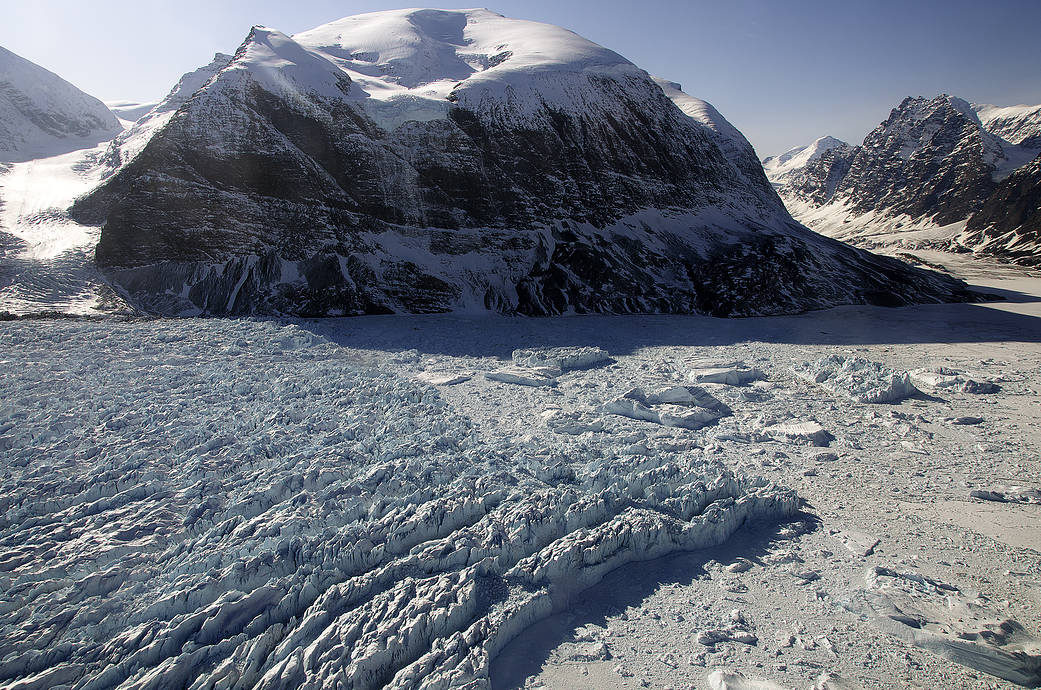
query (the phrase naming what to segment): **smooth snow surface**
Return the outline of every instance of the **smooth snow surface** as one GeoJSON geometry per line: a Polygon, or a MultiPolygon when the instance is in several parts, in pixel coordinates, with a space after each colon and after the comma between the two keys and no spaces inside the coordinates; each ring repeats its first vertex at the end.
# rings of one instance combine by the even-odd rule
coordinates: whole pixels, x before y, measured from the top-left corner
{"type": "Polygon", "coordinates": [[[119,101],[106,101],[105,105],[122,121],[130,123],[134,123],[157,106],[159,101],[141,103],[134,101],[117,100],[119,101]]]}
{"type": "MultiPolygon", "coordinates": [[[[523,108],[523,103],[535,98],[554,102],[553,83],[562,96],[556,104],[568,106],[566,72],[586,75],[598,72],[641,72],[625,58],[565,29],[553,25],[507,18],[485,9],[452,10],[412,9],[354,15],[292,36],[295,42],[336,64],[353,81],[356,97],[365,99],[375,120],[380,121],[380,113],[397,113],[404,103],[416,119],[435,119],[447,116],[448,98],[454,91],[461,104],[481,111],[481,103],[490,96],[523,108]],[[380,102],[392,102],[395,108],[384,108],[380,102]],[[542,80],[552,74],[552,81],[542,80]]],[[[383,122],[386,128],[394,128],[397,120],[383,122]]]]}
{"type": "Polygon", "coordinates": [[[1019,144],[1032,137],[1036,138],[1035,149],[1041,146],[1041,105],[998,106],[987,104],[973,104],[972,108],[976,113],[984,127],[989,131],[1014,144],[1019,144]]]}

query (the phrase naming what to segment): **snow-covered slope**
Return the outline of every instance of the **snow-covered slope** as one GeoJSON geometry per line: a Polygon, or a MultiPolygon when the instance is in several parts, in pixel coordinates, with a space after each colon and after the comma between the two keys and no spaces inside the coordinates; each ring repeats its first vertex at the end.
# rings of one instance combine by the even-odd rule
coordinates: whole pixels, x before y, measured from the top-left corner
{"type": "Polygon", "coordinates": [[[1016,144],[1021,144],[1041,148],[1041,105],[998,106],[986,104],[973,104],[973,108],[985,129],[1007,141],[1016,144]]]}
{"type": "Polygon", "coordinates": [[[184,74],[163,100],[150,106],[146,111],[137,114],[132,125],[125,131],[116,136],[108,147],[102,160],[106,174],[111,174],[131,160],[145,147],[155,133],[161,129],[181,106],[231,61],[232,57],[218,52],[210,64],[184,74]]]}
{"type": "MultiPolygon", "coordinates": [[[[868,247],[929,245],[965,250],[984,250],[990,254],[1016,260],[1030,260],[1023,248],[1037,243],[1015,240],[1017,249],[1002,244],[1014,241],[1006,224],[999,217],[1006,211],[1009,194],[1015,195],[1021,206],[1028,206],[1036,196],[1023,192],[1033,178],[1022,174],[1004,188],[1003,181],[1038,155],[1036,109],[1017,107],[971,106],[962,99],[943,95],[933,98],[906,98],[877,129],[868,134],[861,146],[829,149],[808,163],[789,172],[779,190],[793,216],[824,234],[868,247]],[[976,231],[962,234],[967,222],[986,207],[988,221],[976,223],[976,231]],[[988,236],[986,228],[1005,227],[1001,239],[988,236]]],[[[1028,216],[1037,210],[1021,209],[1018,216],[1028,216]]]]}
{"type": "Polygon", "coordinates": [[[719,148],[751,184],[761,184],[763,171],[754,149],[741,132],[722,116],[714,106],[707,102],[683,92],[680,84],[656,77],[652,77],[673,103],[684,113],[707,128],[709,136],[719,148]]]}
{"type": "Polygon", "coordinates": [[[826,151],[837,148],[843,151],[853,148],[848,144],[831,136],[825,136],[817,139],[807,145],[793,148],[777,156],[770,156],[763,160],[762,164],[769,180],[777,186],[782,185],[791,173],[804,167],[816,160],[826,151]]]}
{"type": "Polygon", "coordinates": [[[101,101],[86,94],[56,75],[0,46],[0,162],[16,162],[56,155],[91,146],[114,137],[122,128],[116,117],[101,101]]]}
{"type": "Polygon", "coordinates": [[[160,102],[156,101],[143,103],[135,101],[118,100],[116,101],[106,101],[105,104],[120,120],[126,123],[133,123],[152,110],[160,102]]]}
{"type": "Polygon", "coordinates": [[[97,260],[137,305],[163,313],[286,313],[316,315],[471,309],[543,314],[579,311],[640,312],[706,311],[722,315],[795,311],[838,303],[949,298],[956,286],[822,239],[793,222],[767,181],[748,143],[709,106],[662,86],[621,56],[559,27],[503,17],[487,10],[403,10],[357,15],[290,37],[271,28],[255,27],[235,55],[184,102],[160,104],[161,125],[143,136],[127,133],[135,147],[117,141],[110,161],[119,173],[74,209],[79,219],[105,223],[97,260]]]}

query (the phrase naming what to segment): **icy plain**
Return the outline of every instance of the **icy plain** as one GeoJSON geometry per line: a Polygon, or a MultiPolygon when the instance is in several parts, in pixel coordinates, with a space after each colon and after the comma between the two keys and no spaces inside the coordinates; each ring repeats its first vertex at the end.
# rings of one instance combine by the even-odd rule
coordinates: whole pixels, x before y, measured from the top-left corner
{"type": "Polygon", "coordinates": [[[991,305],[938,305],[901,309],[848,307],[794,317],[730,320],[701,317],[373,317],[319,321],[39,319],[0,323],[0,451],[3,455],[0,538],[0,687],[515,687],[523,684],[568,687],[778,687],[1012,687],[1036,672],[1041,604],[1041,518],[1034,503],[1009,499],[1037,489],[1041,360],[1037,278],[999,265],[981,279],[1014,299],[991,305]],[[894,404],[855,403],[796,376],[791,367],[830,356],[865,359],[895,371],[944,370],[998,387],[984,395],[919,376],[923,393],[894,404]],[[609,413],[611,400],[714,412],[694,429],[609,413]],[[689,385],[691,372],[736,363],[760,370],[765,380],[689,385]],[[589,368],[553,370],[552,387],[487,378],[505,367],[533,373],[575,361],[589,368]]]}

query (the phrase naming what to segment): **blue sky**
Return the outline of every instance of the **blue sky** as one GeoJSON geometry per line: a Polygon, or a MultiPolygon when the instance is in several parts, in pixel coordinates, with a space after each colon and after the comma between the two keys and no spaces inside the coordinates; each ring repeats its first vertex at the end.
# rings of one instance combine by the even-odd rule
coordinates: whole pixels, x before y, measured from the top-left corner
{"type": "MultiPolygon", "coordinates": [[[[971,101],[1001,104],[1041,103],[1041,0],[850,1],[846,0],[689,0],[500,0],[489,7],[505,15],[559,24],[620,53],[651,73],[682,83],[687,92],[711,102],[749,138],[763,157],[829,134],[857,144],[905,96],[950,93],[971,101]]],[[[226,2],[219,0],[0,0],[0,45],[43,66],[102,99],[153,100],[161,98],[183,73],[208,62],[215,51],[233,52],[254,24],[268,25],[290,34],[354,13],[402,7],[404,3],[315,0],[261,0],[226,2]]],[[[443,8],[471,5],[435,4],[443,8]]]]}

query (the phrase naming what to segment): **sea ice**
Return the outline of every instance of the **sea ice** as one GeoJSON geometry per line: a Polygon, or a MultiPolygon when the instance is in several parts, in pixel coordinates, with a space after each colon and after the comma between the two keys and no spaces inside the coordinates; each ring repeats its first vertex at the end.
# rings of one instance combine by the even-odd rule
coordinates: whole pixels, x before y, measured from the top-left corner
{"type": "Polygon", "coordinates": [[[557,377],[561,372],[560,368],[550,367],[534,367],[528,368],[516,367],[508,367],[492,372],[485,373],[485,377],[489,380],[533,387],[553,387],[557,385],[557,377]]]}
{"type": "Polygon", "coordinates": [[[865,573],[865,588],[854,595],[851,606],[854,610],[866,615],[883,630],[956,662],[1028,687],[1041,685],[1041,641],[1028,634],[1021,625],[990,608],[983,599],[958,587],[915,572],[901,571],[875,565],[865,573]]]}
{"type": "Polygon", "coordinates": [[[695,386],[674,386],[647,394],[640,388],[634,388],[604,405],[604,412],[622,416],[637,420],[648,421],[666,426],[696,430],[711,424],[730,413],[729,408],[703,390],[695,386]]]}
{"type": "Polygon", "coordinates": [[[423,372],[415,376],[420,381],[436,386],[447,386],[456,385],[471,380],[472,376],[469,374],[462,374],[446,372],[423,372]]]}
{"type": "Polygon", "coordinates": [[[917,385],[939,389],[946,389],[975,394],[990,394],[1000,392],[1000,386],[990,381],[979,381],[953,369],[942,367],[932,369],[917,369],[908,372],[912,382],[917,385]]]}
{"type": "Polygon", "coordinates": [[[766,379],[765,373],[759,369],[740,366],[729,366],[725,367],[695,368],[688,373],[688,380],[693,383],[715,383],[733,386],[743,386],[753,381],[766,379]]]}
{"type": "Polygon", "coordinates": [[[836,438],[816,421],[805,421],[803,422],[789,422],[776,424],[765,427],[762,431],[766,436],[774,440],[791,443],[807,443],[815,446],[826,447],[836,438]]]}

